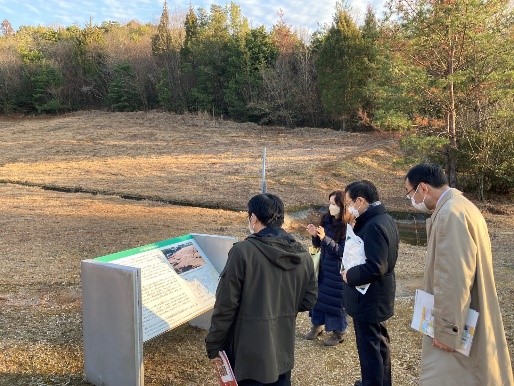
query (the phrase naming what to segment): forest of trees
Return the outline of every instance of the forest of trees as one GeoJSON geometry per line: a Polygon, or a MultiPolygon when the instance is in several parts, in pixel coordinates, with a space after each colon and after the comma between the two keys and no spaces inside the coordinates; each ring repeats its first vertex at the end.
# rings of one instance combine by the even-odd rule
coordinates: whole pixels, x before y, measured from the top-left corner
{"type": "Polygon", "coordinates": [[[388,0],[384,17],[379,20],[369,8],[362,23],[357,23],[348,6],[340,2],[334,10],[333,22],[310,35],[287,24],[282,17],[271,29],[250,26],[237,4],[171,13],[165,0],[159,25],[130,22],[124,25],[114,22],[63,27],[22,26],[15,32],[7,19],[0,25],[0,114],[49,114],[88,109],[108,109],[116,111],[162,109],[174,112],[207,112],[212,116],[267,125],[330,127],[342,130],[378,130],[399,132],[406,162],[432,161],[444,164],[449,173],[451,185],[476,190],[481,200],[489,193],[511,193],[514,185],[514,13],[510,0],[388,0]]]}

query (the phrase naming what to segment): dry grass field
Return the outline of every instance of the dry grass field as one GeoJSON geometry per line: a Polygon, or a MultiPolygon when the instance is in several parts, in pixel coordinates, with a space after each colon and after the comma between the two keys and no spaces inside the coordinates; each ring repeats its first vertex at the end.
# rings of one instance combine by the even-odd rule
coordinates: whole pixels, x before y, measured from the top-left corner
{"type": "MultiPolygon", "coordinates": [[[[267,147],[267,190],[283,197],[288,213],[286,228],[307,245],[309,240],[303,227],[316,215],[311,209],[324,205],[329,192],[355,179],[365,178],[375,182],[387,207],[398,212],[412,211],[404,197],[402,181],[405,170],[396,168],[397,142],[394,137],[378,134],[354,134],[314,128],[287,129],[213,120],[207,116],[189,115],[180,116],[161,112],[132,113],[80,112],[57,117],[37,118],[0,118],[0,385],[88,385],[83,374],[80,261],[193,232],[246,237],[247,225],[244,210],[247,199],[259,192],[262,148],[267,147]]],[[[205,331],[184,325],[144,344],[145,385],[216,385],[214,373],[204,352],[205,331]]],[[[424,248],[402,243],[397,268],[398,284],[397,313],[389,322],[392,339],[394,385],[417,385],[421,338],[410,329],[413,290],[421,284],[424,248]]],[[[305,341],[302,337],[309,327],[308,317],[303,313],[298,320],[296,358],[293,380],[295,385],[352,385],[359,376],[358,360],[352,332],[343,344],[333,348],[322,347],[321,341],[305,341]]],[[[507,202],[489,202],[479,204],[489,224],[493,246],[496,280],[510,352],[514,352],[514,256],[514,207],[507,202]]]]}

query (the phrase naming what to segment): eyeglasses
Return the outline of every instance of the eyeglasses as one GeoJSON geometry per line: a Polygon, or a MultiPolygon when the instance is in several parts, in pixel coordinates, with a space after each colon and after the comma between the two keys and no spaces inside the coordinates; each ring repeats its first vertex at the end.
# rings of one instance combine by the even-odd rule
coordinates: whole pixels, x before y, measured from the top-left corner
{"type": "Polygon", "coordinates": [[[343,204],[345,208],[348,207],[349,207],[349,205],[354,201],[351,200],[343,202],[343,204]]]}
{"type": "Polygon", "coordinates": [[[405,197],[409,200],[411,199],[410,195],[414,190],[414,195],[416,191],[419,186],[419,184],[417,184],[417,185],[407,192],[405,197]]]}

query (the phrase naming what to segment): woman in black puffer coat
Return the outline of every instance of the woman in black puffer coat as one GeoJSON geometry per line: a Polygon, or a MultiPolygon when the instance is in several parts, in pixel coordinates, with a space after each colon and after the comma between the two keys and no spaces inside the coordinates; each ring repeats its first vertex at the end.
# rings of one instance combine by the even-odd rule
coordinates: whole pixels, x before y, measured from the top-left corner
{"type": "Polygon", "coordinates": [[[322,334],[324,330],[331,333],[323,343],[328,346],[334,346],[343,342],[347,327],[347,318],[343,298],[343,281],[340,272],[345,239],[346,227],[342,217],[344,213],[344,191],[335,191],[329,194],[329,211],[322,217],[320,226],[316,227],[312,224],[307,225],[307,230],[312,237],[313,246],[321,249],[318,279],[318,296],[316,305],[310,314],[312,325],[311,329],[304,338],[311,340],[315,339],[322,334]]]}

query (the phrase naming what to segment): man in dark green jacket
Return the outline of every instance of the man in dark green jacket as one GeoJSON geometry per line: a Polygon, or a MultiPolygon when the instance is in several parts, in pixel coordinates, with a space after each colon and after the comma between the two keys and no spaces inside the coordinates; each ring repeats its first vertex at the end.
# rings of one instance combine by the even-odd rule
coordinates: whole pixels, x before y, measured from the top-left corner
{"type": "Polygon", "coordinates": [[[281,228],[284,220],[284,206],[279,197],[271,194],[260,194],[253,197],[248,204],[249,226],[251,234],[248,238],[235,244],[230,251],[226,265],[220,276],[210,329],[205,341],[208,357],[214,361],[219,361],[218,351],[225,350],[233,368],[239,385],[290,385],[291,370],[294,366],[294,353],[296,318],[298,312],[307,311],[313,308],[316,302],[317,292],[317,282],[311,257],[301,244],[281,228]]]}

